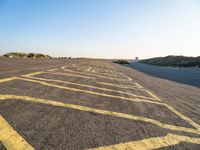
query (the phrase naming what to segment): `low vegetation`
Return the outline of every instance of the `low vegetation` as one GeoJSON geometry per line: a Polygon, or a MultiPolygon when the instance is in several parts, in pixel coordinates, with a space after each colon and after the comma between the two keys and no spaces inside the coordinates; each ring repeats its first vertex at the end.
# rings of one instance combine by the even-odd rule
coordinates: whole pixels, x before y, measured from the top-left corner
{"type": "Polygon", "coordinates": [[[123,64],[129,64],[129,62],[125,60],[117,60],[112,63],[123,64]]]}
{"type": "Polygon", "coordinates": [[[51,58],[49,55],[37,53],[26,53],[16,52],[12,52],[10,53],[4,54],[3,57],[14,58],[51,58]]]}
{"type": "Polygon", "coordinates": [[[180,67],[192,67],[196,66],[200,67],[200,56],[198,57],[193,57],[177,56],[168,56],[164,57],[159,57],[153,58],[142,60],[139,62],[141,63],[153,65],[162,66],[180,67]]]}

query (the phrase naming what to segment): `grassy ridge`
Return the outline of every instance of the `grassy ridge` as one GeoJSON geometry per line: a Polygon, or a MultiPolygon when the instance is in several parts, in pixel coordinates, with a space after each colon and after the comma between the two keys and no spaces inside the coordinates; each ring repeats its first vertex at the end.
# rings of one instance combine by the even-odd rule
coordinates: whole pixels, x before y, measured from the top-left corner
{"type": "Polygon", "coordinates": [[[188,67],[199,66],[200,68],[200,56],[198,57],[193,57],[177,56],[168,56],[164,57],[159,57],[153,58],[142,60],[139,62],[141,63],[160,66],[164,66],[181,67],[188,67]]]}
{"type": "Polygon", "coordinates": [[[51,58],[49,55],[37,53],[30,53],[26,54],[28,53],[15,52],[11,52],[11,53],[4,54],[3,57],[10,57],[25,58],[51,58]]]}

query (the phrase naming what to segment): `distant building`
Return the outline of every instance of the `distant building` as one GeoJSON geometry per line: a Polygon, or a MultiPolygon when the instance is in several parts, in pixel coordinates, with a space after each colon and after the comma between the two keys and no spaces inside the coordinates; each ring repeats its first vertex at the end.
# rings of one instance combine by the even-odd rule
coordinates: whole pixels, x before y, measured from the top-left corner
{"type": "Polygon", "coordinates": [[[139,60],[139,58],[137,57],[135,57],[135,60],[139,60]]]}

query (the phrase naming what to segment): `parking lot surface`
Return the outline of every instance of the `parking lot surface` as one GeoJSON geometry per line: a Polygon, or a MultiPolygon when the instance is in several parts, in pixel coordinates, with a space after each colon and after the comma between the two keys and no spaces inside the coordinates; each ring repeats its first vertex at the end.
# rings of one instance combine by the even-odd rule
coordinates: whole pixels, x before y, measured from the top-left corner
{"type": "MultiPolygon", "coordinates": [[[[165,85],[165,81],[158,82],[158,79],[152,79],[141,73],[132,71],[128,68],[114,64],[109,61],[103,60],[78,59],[65,61],[52,60],[46,65],[43,60],[35,64],[29,63],[20,69],[17,65],[20,60],[15,60],[9,69],[6,70],[6,63],[1,66],[0,81],[0,149],[18,149],[22,150],[41,149],[56,149],[60,150],[65,149],[141,149],[200,149],[200,117],[198,87],[191,91],[195,92],[190,102],[184,101],[176,101],[177,96],[172,97],[177,92],[171,93],[171,97],[164,97],[161,93],[169,93],[172,88],[168,91],[162,89],[165,85]],[[151,88],[155,85],[156,89],[151,88]]],[[[180,89],[179,85],[175,85],[173,90],[180,89]]],[[[185,99],[190,100],[190,95],[187,95],[185,99]]],[[[168,88],[176,83],[169,83],[168,88]]],[[[182,89],[192,88],[190,86],[182,89]]]]}

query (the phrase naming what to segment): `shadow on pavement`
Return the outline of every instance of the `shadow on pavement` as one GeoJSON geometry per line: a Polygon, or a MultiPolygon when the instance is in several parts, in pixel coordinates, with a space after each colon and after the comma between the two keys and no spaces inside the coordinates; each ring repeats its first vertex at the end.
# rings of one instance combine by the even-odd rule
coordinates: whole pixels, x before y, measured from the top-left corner
{"type": "Polygon", "coordinates": [[[132,62],[134,63],[129,63],[131,64],[126,66],[131,67],[139,71],[147,74],[153,76],[157,77],[174,81],[181,83],[190,85],[198,87],[200,87],[200,69],[198,68],[182,68],[168,67],[164,67],[149,65],[136,62],[132,62]]]}

